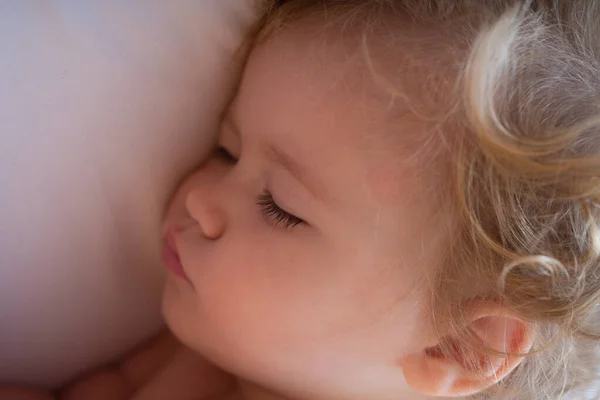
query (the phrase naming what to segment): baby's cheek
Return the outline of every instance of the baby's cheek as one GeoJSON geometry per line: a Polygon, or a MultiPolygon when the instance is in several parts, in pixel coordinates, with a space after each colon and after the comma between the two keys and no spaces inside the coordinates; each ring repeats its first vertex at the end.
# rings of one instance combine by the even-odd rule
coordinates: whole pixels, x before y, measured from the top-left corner
{"type": "MultiPolygon", "coordinates": [[[[198,275],[198,286],[197,291],[199,310],[210,323],[217,325],[224,335],[244,329],[244,336],[249,339],[251,335],[263,337],[268,334],[275,335],[287,326],[291,326],[303,307],[313,300],[312,291],[318,283],[318,276],[314,273],[318,266],[307,264],[307,257],[290,247],[286,248],[278,244],[270,243],[265,236],[254,241],[252,236],[247,236],[245,241],[232,244],[229,251],[223,251],[211,257],[211,263],[206,265],[207,269],[198,275]]],[[[290,235],[286,232],[280,232],[281,235],[290,235]]],[[[300,315],[307,313],[303,310],[300,315]]]]}

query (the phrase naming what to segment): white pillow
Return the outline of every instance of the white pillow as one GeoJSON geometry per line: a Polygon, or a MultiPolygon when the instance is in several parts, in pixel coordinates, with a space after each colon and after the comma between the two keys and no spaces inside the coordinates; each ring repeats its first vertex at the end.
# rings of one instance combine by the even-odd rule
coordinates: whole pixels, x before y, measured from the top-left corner
{"type": "Polygon", "coordinates": [[[179,179],[204,157],[232,82],[231,55],[252,19],[251,0],[147,0],[141,1],[17,0],[0,2],[0,381],[57,386],[81,371],[111,359],[161,328],[160,297],[163,274],[158,255],[159,225],[164,204],[179,179]]]}

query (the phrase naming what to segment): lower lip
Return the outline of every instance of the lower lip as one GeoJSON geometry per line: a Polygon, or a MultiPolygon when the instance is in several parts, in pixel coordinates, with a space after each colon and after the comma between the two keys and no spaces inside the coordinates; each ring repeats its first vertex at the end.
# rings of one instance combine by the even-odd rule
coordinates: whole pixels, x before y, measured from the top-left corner
{"type": "Polygon", "coordinates": [[[178,254],[176,250],[176,246],[174,240],[172,232],[167,234],[165,239],[162,251],[162,260],[167,269],[176,276],[189,281],[189,279],[185,273],[178,254]]]}

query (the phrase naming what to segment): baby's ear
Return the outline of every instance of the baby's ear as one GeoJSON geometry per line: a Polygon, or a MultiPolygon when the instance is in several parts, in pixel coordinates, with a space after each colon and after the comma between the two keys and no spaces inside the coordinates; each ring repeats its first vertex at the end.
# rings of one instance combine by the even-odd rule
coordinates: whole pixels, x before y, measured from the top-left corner
{"type": "Polygon", "coordinates": [[[417,353],[410,354],[401,361],[406,382],[414,389],[423,394],[441,397],[457,397],[470,395],[484,390],[494,385],[506,376],[521,363],[523,357],[518,355],[530,351],[533,341],[531,324],[525,322],[495,303],[481,301],[469,305],[467,324],[480,343],[483,349],[474,348],[455,337],[445,337],[444,341],[449,344],[455,357],[451,359],[445,357],[439,344],[425,348],[417,353]],[[493,349],[502,354],[488,354],[484,349],[493,349]]]}

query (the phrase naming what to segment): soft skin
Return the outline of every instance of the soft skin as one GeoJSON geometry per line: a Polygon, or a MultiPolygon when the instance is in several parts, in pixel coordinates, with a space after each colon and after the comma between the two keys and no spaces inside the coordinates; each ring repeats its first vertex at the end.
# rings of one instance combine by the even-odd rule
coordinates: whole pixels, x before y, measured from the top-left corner
{"type": "MultiPolygon", "coordinates": [[[[429,160],[419,145],[429,126],[410,115],[400,102],[396,104],[372,80],[352,37],[329,36],[307,23],[298,23],[253,49],[237,94],[224,116],[215,153],[182,183],[173,197],[164,221],[165,263],[170,271],[163,297],[163,311],[170,330],[183,342],[134,393],[133,400],[174,398],[174,389],[181,400],[220,398],[253,400],[390,399],[416,400],[469,395],[495,384],[519,364],[520,357],[461,352],[477,358],[457,362],[444,358],[430,323],[431,275],[442,264],[452,218],[441,200],[440,163],[429,160]],[[472,365],[480,365],[482,374],[473,374],[472,365]]],[[[473,298],[464,307],[465,320],[486,347],[522,354],[532,346],[531,327],[497,303],[473,298]]]]}
{"type": "Polygon", "coordinates": [[[399,360],[425,346],[427,341],[427,292],[424,273],[439,261],[442,243],[436,222],[438,203],[427,189],[436,183],[417,164],[398,157],[411,151],[401,135],[410,136],[416,124],[404,124],[410,131],[391,138],[386,120],[390,119],[371,82],[359,82],[354,79],[361,71],[359,63],[348,66],[344,48],[337,52],[319,50],[301,28],[257,47],[250,57],[239,91],[224,119],[218,143],[230,154],[217,154],[185,181],[176,194],[165,221],[165,233],[172,233],[188,280],[170,276],[166,286],[163,307],[169,326],[186,344],[226,370],[269,389],[293,397],[311,397],[316,393],[329,398],[349,395],[353,397],[394,398],[411,392],[403,380],[399,360]],[[256,200],[265,190],[272,194],[277,206],[306,222],[287,228],[264,214],[256,200]]]}

